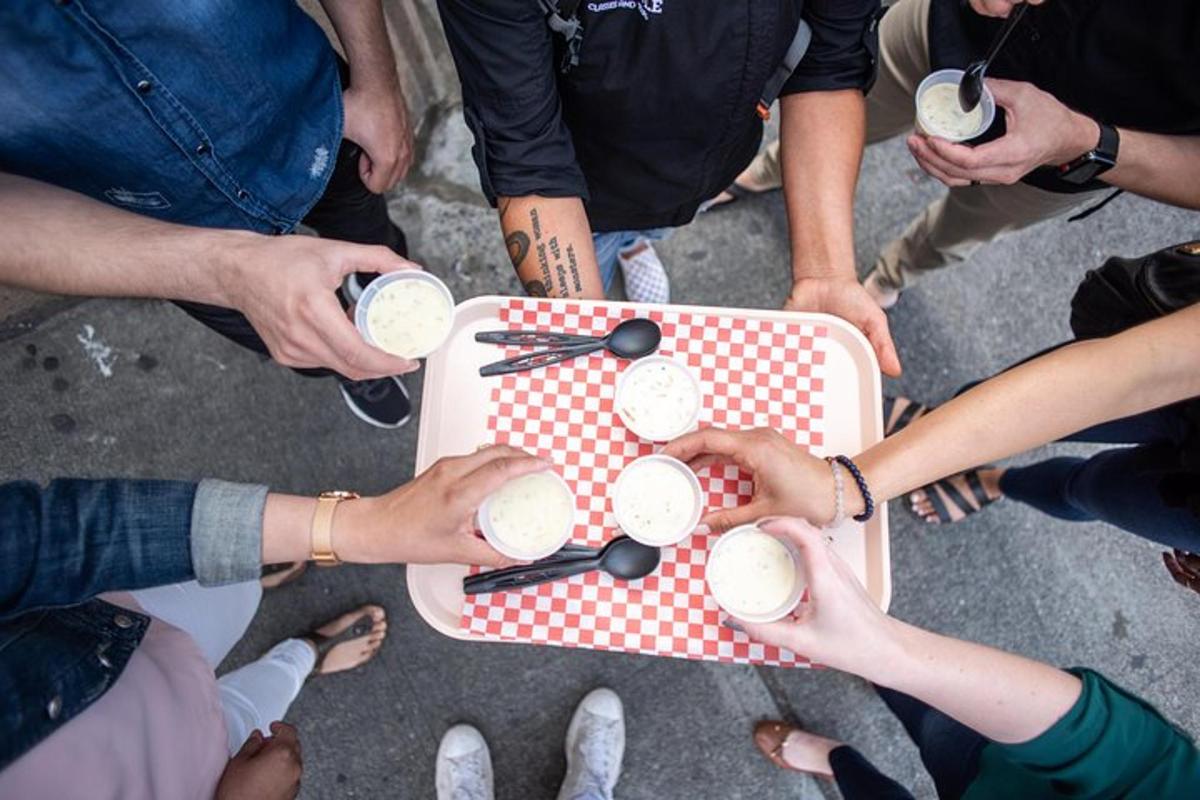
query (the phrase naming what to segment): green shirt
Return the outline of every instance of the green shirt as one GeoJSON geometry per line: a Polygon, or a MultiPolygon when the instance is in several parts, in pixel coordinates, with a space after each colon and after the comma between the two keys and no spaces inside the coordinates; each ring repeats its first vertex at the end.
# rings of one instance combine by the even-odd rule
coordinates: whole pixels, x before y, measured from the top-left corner
{"type": "Polygon", "coordinates": [[[962,800],[1081,798],[1130,798],[1134,800],[1200,799],[1200,753],[1190,738],[1166,721],[1155,708],[1090,670],[1074,668],[1068,671],[1082,679],[1082,692],[1072,708],[1050,728],[1029,742],[1012,745],[990,743],[981,751],[978,774],[965,793],[962,800]]]}

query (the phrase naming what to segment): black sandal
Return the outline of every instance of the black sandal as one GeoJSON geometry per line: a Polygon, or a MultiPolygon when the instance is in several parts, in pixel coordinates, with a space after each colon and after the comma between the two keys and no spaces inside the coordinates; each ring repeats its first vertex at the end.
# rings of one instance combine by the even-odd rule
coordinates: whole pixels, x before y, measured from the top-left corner
{"type": "Polygon", "coordinates": [[[702,203],[698,210],[699,213],[707,212],[722,207],[731,205],[738,201],[777,190],[771,189],[753,190],[734,181],[723,192],[731,196],[727,199],[718,201],[716,197],[702,203]]]}
{"type": "Polygon", "coordinates": [[[264,590],[275,589],[293,582],[301,577],[307,571],[308,561],[303,561],[263,566],[261,572],[260,582],[264,590]]]}
{"type": "Polygon", "coordinates": [[[885,395],[883,401],[884,437],[889,436],[901,430],[933,409],[907,397],[889,396],[885,395]],[[905,400],[908,404],[894,421],[893,417],[895,406],[899,400],[905,400]]]}
{"type": "MultiPolygon", "coordinates": [[[[337,674],[323,671],[326,658],[330,651],[338,645],[370,634],[377,620],[372,616],[371,609],[378,608],[385,613],[378,621],[386,623],[386,611],[380,606],[368,604],[356,620],[344,630],[332,636],[324,636],[314,629],[300,637],[313,645],[317,653],[317,659],[310,675],[318,675],[337,674]]],[[[377,655],[378,647],[365,660],[351,669],[367,663],[377,655]]],[[[323,627],[329,623],[327,622],[317,627],[323,627]]]]}
{"type": "Polygon", "coordinates": [[[932,524],[947,524],[961,521],[990,505],[1003,497],[989,497],[979,475],[979,470],[994,468],[991,464],[960,472],[976,502],[972,504],[956,487],[952,482],[954,476],[939,480],[909,494],[910,509],[923,521],[932,524]],[[916,491],[923,491],[934,511],[937,521],[931,520],[916,511],[914,497],[916,491]],[[948,501],[962,516],[957,519],[953,518],[950,507],[942,498],[943,494],[948,501]]]}

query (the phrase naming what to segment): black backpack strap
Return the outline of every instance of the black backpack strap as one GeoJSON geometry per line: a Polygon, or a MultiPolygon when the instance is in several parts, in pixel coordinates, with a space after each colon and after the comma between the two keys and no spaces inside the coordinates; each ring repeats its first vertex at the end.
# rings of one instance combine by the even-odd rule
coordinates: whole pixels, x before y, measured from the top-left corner
{"type": "Polygon", "coordinates": [[[561,70],[565,73],[578,64],[583,32],[583,27],[577,13],[581,0],[539,0],[539,4],[546,16],[546,20],[551,31],[563,37],[566,45],[561,70]]]}
{"type": "Polygon", "coordinates": [[[778,97],[781,90],[796,68],[809,48],[812,37],[812,31],[807,22],[802,19],[799,23],[796,33],[781,63],[766,83],[757,106],[757,112],[764,121],[770,119],[770,107],[778,97]]]}
{"type": "Polygon", "coordinates": [[[1098,212],[1124,192],[1123,189],[1117,188],[1100,201],[1068,218],[1067,222],[1073,222],[1083,220],[1098,212]]]}

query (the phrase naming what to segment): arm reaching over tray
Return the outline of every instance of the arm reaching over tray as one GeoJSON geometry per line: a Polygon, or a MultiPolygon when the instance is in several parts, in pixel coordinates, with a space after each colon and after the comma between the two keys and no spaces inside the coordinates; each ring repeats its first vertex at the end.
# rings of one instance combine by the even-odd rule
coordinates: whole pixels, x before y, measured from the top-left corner
{"type": "MultiPolygon", "coordinates": [[[[213,481],[54,480],[45,489],[25,480],[0,484],[0,519],[5,523],[0,552],[0,620],[37,608],[77,604],[107,591],[140,589],[195,579],[207,586],[258,579],[261,565],[308,560],[313,551],[312,531],[317,499],[269,492],[266,486],[213,481]]],[[[526,452],[505,446],[491,446],[468,455],[442,459],[412,481],[382,495],[338,503],[332,519],[331,548],[341,561],[360,563],[458,563],[504,566],[512,563],[475,534],[474,515],[483,499],[511,479],[549,467],[526,452]]]]}
{"type": "MultiPolygon", "coordinates": [[[[854,458],[878,503],[966,468],[1019,453],[1105,421],[1126,417],[1200,395],[1200,304],[1109,337],[1071,344],[1003,372],[945,403],[854,458]]],[[[712,512],[702,521],[719,530],[771,515],[794,515],[822,525],[835,516],[833,476],[826,463],[772,430],[730,431],[712,428],[683,436],[667,445],[663,452],[699,467],[714,460],[732,461],[755,475],[755,495],[750,505],[712,512]]],[[[863,511],[863,499],[850,483],[845,494],[847,515],[863,511]]]]}
{"type": "MultiPolygon", "coordinates": [[[[1069,786],[1073,797],[1189,797],[1200,775],[1200,751],[1150,705],[1089,669],[1065,670],[1011,653],[927,631],[883,614],[868,596],[849,566],[836,554],[818,530],[799,519],[779,519],[763,524],[768,532],[789,537],[799,550],[809,594],[790,619],[761,625],[732,619],[728,624],[754,639],[805,655],[821,663],[864,677],[878,687],[894,712],[899,707],[922,709],[922,726],[934,720],[932,709],[968,728],[960,734],[980,736],[981,750],[962,744],[961,759],[970,763],[965,796],[1008,796],[1017,787],[1050,797],[1058,786],[1069,786]]],[[[915,734],[925,756],[927,747],[944,759],[950,756],[956,743],[932,741],[915,734]]],[[[826,767],[833,763],[833,750],[825,751],[826,767]]],[[[778,763],[788,758],[781,748],[775,754],[778,763]]],[[[933,762],[925,760],[936,780],[933,762]]]]}
{"type": "Polygon", "coordinates": [[[820,662],[916,697],[997,742],[1021,742],[1039,735],[1064,715],[1080,695],[1080,679],[1054,667],[991,648],[934,634],[885,615],[868,596],[849,565],[835,553],[818,530],[799,519],[781,519],[763,525],[766,531],[787,536],[798,547],[810,598],[799,606],[793,619],[760,625],[738,620],[735,624],[755,639],[786,648],[820,662]]]}

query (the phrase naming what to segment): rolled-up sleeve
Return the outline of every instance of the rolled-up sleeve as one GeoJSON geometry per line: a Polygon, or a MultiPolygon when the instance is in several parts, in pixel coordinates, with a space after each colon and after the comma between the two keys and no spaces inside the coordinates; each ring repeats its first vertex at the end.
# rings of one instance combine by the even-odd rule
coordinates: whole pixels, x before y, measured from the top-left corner
{"type": "Polygon", "coordinates": [[[268,488],[262,485],[242,484],[206,479],[197,487],[191,515],[190,551],[196,578],[201,585],[217,585],[257,579],[261,573],[263,524],[268,488]]]}
{"type": "Polygon", "coordinates": [[[533,195],[587,198],[586,182],[576,160],[570,133],[562,118],[556,79],[556,58],[553,36],[535,1],[528,0],[439,0],[438,8],[462,86],[464,117],[475,139],[472,154],[479,172],[482,189],[492,206],[497,198],[533,195]]]}
{"type": "Polygon", "coordinates": [[[800,15],[811,26],[813,37],[808,51],[781,91],[782,95],[801,92],[857,89],[866,93],[875,80],[878,51],[878,20],[881,15],[880,0],[807,0],[800,15]]]}

